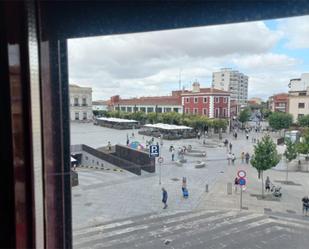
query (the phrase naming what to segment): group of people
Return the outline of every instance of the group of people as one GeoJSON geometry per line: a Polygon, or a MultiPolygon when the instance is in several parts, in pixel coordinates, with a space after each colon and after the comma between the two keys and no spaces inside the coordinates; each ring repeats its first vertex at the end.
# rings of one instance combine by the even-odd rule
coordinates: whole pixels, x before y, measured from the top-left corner
{"type": "MultiPolygon", "coordinates": [[[[250,154],[248,152],[244,153],[246,152],[241,152],[240,157],[242,165],[244,163],[249,164],[250,156],[250,154]]],[[[235,154],[230,151],[229,151],[227,155],[228,165],[230,165],[232,163],[233,166],[235,164],[236,158],[235,154]]]]}
{"type": "MultiPolygon", "coordinates": [[[[187,199],[189,197],[189,193],[187,187],[187,181],[186,177],[183,177],[182,180],[182,188],[181,186],[182,194],[183,198],[187,199]]],[[[162,189],[162,203],[164,204],[163,209],[166,209],[168,207],[167,202],[168,198],[168,194],[165,188],[163,186],[162,189]]]]}

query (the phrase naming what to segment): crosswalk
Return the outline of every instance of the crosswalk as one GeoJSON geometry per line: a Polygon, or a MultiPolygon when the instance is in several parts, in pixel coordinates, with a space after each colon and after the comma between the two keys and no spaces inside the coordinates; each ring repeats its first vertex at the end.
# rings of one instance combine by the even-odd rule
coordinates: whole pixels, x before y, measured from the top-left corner
{"type": "Polygon", "coordinates": [[[248,249],[254,248],[273,249],[279,248],[284,249],[307,249],[309,244],[309,220],[302,220],[295,217],[271,216],[259,213],[253,213],[245,211],[232,210],[228,211],[224,210],[205,210],[190,212],[164,210],[163,212],[156,214],[150,214],[93,226],[78,229],[73,232],[73,243],[75,249],[97,249],[101,248],[126,249],[133,248],[148,249],[171,248],[178,249],[190,248],[217,249],[224,248],[231,249],[235,248],[239,249],[243,248],[248,249]]]}

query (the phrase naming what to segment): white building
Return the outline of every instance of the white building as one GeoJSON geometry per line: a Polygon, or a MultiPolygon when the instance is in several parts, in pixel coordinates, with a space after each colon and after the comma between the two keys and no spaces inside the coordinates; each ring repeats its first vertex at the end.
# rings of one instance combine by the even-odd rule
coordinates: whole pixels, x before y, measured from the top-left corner
{"type": "Polygon", "coordinates": [[[111,101],[96,100],[98,101],[93,101],[92,104],[92,110],[95,111],[108,111],[109,109],[109,102],[111,101]]]}
{"type": "Polygon", "coordinates": [[[247,104],[248,96],[248,76],[244,75],[244,74],[230,68],[222,68],[221,71],[213,73],[212,86],[214,88],[219,89],[225,91],[229,91],[231,94],[231,101],[235,100],[238,104],[242,105],[246,105],[247,104]]]}
{"type": "Polygon", "coordinates": [[[297,122],[298,118],[305,115],[309,115],[309,73],[305,73],[301,75],[301,78],[293,79],[290,80],[289,87],[290,88],[289,93],[289,113],[292,114],[294,123],[295,122],[297,122]]]}
{"type": "Polygon", "coordinates": [[[92,112],[92,88],[86,87],[81,87],[77,85],[70,85],[69,87],[70,101],[70,116],[71,120],[83,120],[85,121],[92,120],[93,115],[92,112]]]}

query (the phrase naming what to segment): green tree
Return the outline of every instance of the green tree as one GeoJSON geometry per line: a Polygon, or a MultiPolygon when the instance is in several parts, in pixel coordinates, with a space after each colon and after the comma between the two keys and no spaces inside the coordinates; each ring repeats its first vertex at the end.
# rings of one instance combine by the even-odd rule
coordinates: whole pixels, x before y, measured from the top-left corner
{"type": "Polygon", "coordinates": [[[266,119],[270,118],[269,117],[272,113],[272,111],[268,109],[263,107],[261,110],[262,117],[266,119]]]}
{"type": "MultiPolygon", "coordinates": [[[[300,141],[297,145],[297,149],[298,153],[306,155],[307,159],[309,156],[309,128],[308,128],[306,129],[305,129],[303,133],[301,139],[301,143],[300,141]]],[[[308,170],[308,163],[307,165],[307,172],[308,170]]]]}
{"type": "Polygon", "coordinates": [[[248,121],[250,117],[251,113],[249,109],[247,108],[241,111],[239,116],[239,120],[242,124],[242,128],[244,125],[244,123],[248,121]]]}
{"type": "Polygon", "coordinates": [[[309,127],[309,115],[305,115],[303,116],[298,118],[298,122],[300,126],[305,127],[309,127]]]}
{"type": "Polygon", "coordinates": [[[291,126],[293,119],[291,114],[280,112],[274,112],[268,117],[269,124],[273,129],[278,130],[287,129],[291,126]]]}
{"type": "Polygon", "coordinates": [[[262,183],[262,199],[264,196],[264,186],[263,171],[265,171],[275,166],[279,163],[280,159],[280,157],[277,152],[276,145],[269,136],[264,136],[261,141],[258,142],[254,147],[254,153],[250,162],[251,162],[252,166],[257,169],[258,172],[261,177],[262,183]]]}
{"type": "Polygon", "coordinates": [[[288,181],[288,166],[291,161],[295,159],[296,159],[297,155],[297,151],[296,144],[291,141],[291,139],[286,139],[285,141],[286,147],[286,151],[285,149],[284,155],[286,159],[286,184],[288,181]]]}

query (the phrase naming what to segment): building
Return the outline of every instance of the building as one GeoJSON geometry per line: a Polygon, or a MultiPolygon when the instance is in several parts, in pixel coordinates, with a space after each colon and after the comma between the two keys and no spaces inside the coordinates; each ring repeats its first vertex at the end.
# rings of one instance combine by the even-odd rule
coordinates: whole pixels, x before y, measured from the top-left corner
{"type": "Polygon", "coordinates": [[[297,79],[291,79],[289,85],[290,89],[289,94],[289,113],[292,114],[294,123],[295,122],[297,122],[298,118],[302,116],[307,115],[309,114],[309,73],[301,74],[301,78],[297,79]]]}
{"type": "Polygon", "coordinates": [[[92,110],[95,111],[108,111],[110,107],[110,103],[109,99],[108,101],[100,100],[96,100],[98,101],[93,101],[92,104],[92,110]]]}
{"type": "Polygon", "coordinates": [[[229,92],[212,88],[200,88],[200,84],[194,81],[192,91],[186,91],[181,94],[182,102],[183,107],[186,114],[191,114],[204,115],[210,118],[230,118],[230,94],[229,92]]]}
{"type": "Polygon", "coordinates": [[[290,91],[294,92],[297,91],[302,91],[306,90],[309,86],[309,73],[303,73],[300,78],[291,79],[289,85],[290,91]]]}
{"type": "Polygon", "coordinates": [[[230,68],[222,68],[221,71],[213,73],[212,86],[213,88],[221,90],[230,92],[231,94],[231,100],[235,100],[241,105],[245,105],[247,104],[248,96],[248,76],[244,75],[244,74],[230,68]]]}
{"type": "Polygon", "coordinates": [[[183,111],[181,103],[181,97],[177,95],[167,96],[145,97],[126,99],[121,99],[119,95],[115,95],[117,96],[112,96],[110,101],[112,110],[119,110],[125,112],[132,112],[141,111],[146,113],[155,112],[159,113],[172,112],[182,113],[183,111]]]}
{"type": "Polygon", "coordinates": [[[77,85],[69,85],[70,103],[70,117],[72,121],[75,120],[83,120],[85,121],[92,120],[92,88],[86,87],[81,87],[77,85]]]}
{"type": "Polygon", "coordinates": [[[268,103],[268,108],[273,112],[283,112],[287,113],[289,110],[288,105],[289,107],[289,94],[287,93],[282,93],[274,95],[270,97],[269,96],[268,103]]]}
{"type": "Polygon", "coordinates": [[[262,99],[257,97],[252,97],[254,98],[250,98],[248,101],[248,104],[251,105],[261,105],[262,103],[262,99]]]}

